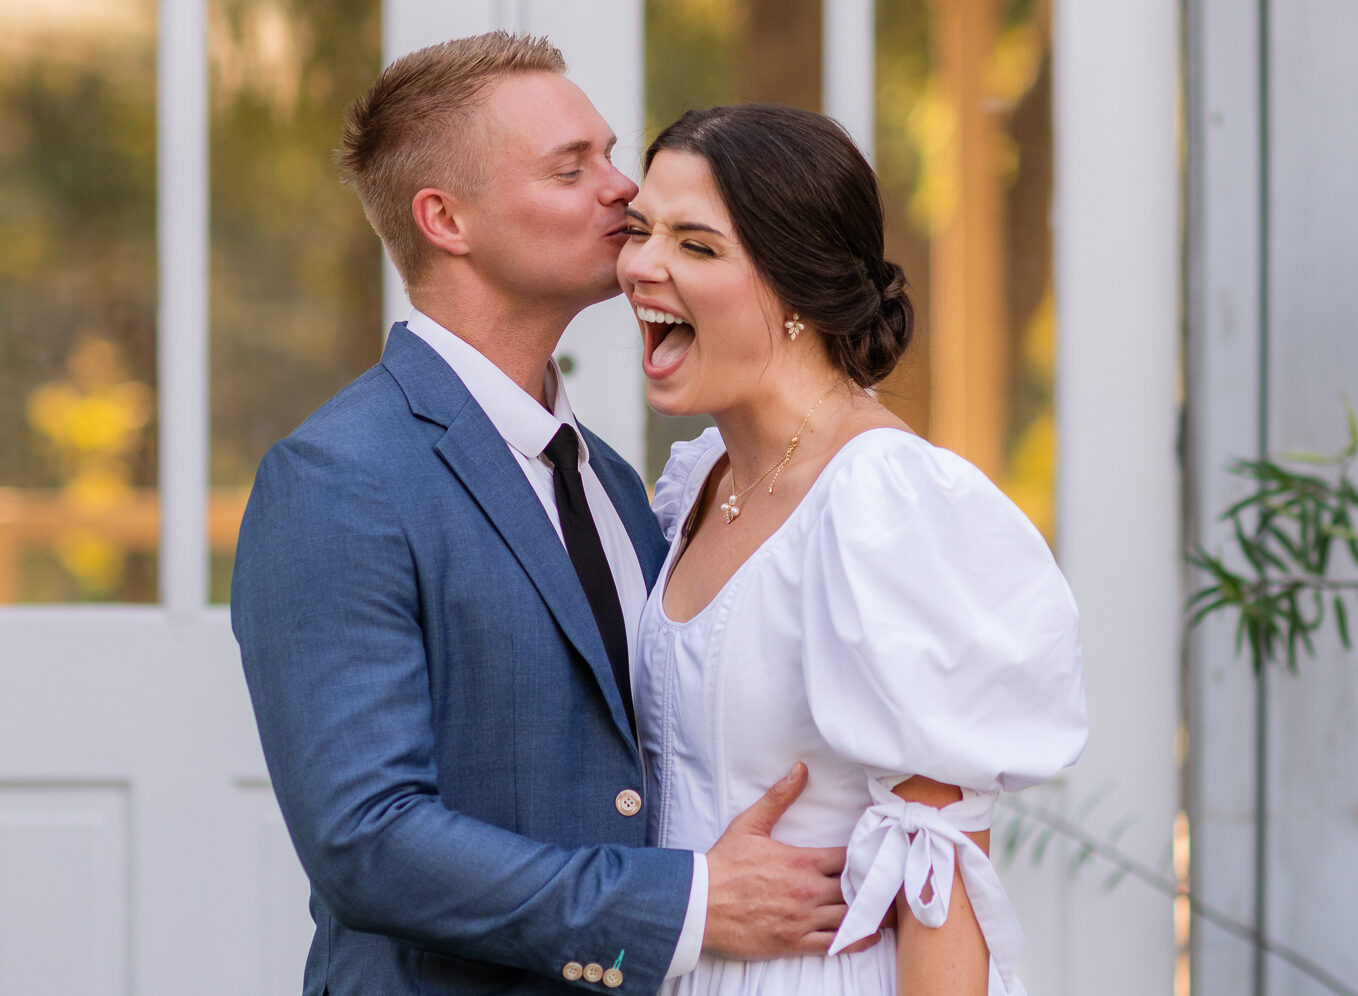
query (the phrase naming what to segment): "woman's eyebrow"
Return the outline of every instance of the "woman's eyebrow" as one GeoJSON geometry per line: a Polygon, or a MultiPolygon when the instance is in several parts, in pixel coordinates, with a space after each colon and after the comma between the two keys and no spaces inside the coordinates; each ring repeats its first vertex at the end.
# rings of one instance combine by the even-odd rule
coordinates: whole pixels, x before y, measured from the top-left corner
{"type": "MultiPolygon", "coordinates": [[[[700,222],[677,222],[670,226],[671,230],[677,232],[703,232],[713,234],[725,239],[729,237],[718,229],[700,222]]],[[[641,212],[629,206],[625,211],[625,215],[643,224],[650,225],[649,219],[641,212]]]]}
{"type": "Polygon", "coordinates": [[[723,238],[729,238],[726,234],[715,228],[706,224],[698,222],[678,222],[671,226],[672,230],[686,232],[691,231],[704,232],[716,235],[723,238]]]}

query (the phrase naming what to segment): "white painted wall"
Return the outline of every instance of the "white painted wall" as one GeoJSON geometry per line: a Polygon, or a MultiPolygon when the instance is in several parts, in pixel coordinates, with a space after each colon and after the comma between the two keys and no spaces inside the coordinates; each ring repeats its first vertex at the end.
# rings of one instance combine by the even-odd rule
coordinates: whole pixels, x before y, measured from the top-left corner
{"type": "Polygon", "coordinates": [[[206,0],[178,0],[160,7],[158,78],[159,400],[161,505],[160,606],[0,607],[0,994],[77,993],[105,996],[177,996],[182,993],[283,995],[297,992],[310,931],[306,885],[270,792],[226,611],[207,605],[207,288],[208,226],[206,0]]]}
{"type": "MultiPolygon", "coordinates": [[[[1336,451],[1345,444],[1343,398],[1358,406],[1358,284],[1351,272],[1358,255],[1358,200],[1353,191],[1358,172],[1358,73],[1358,4],[1341,0],[1300,0],[1276,6],[1270,27],[1272,59],[1272,132],[1271,315],[1269,437],[1274,451],[1336,451]]],[[[1299,677],[1277,676],[1271,713],[1270,912],[1268,930],[1358,989],[1358,769],[1358,654],[1344,653],[1332,632],[1319,643],[1317,660],[1303,663],[1299,677]]],[[[1311,996],[1325,991],[1282,964],[1269,969],[1270,992],[1311,996]]]]}
{"type": "MultiPolygon", "coordinates": [[[[1259,404],[1259,325],[1258,302],[1259,202],[1257,22],[1229,0],[1206,0],[1193,6],[1189,30],[1190,245],[1187,454],[1190,468],[1188,538],[1218,549],[1227,537],[1214,515],[1244,493],[1244,487],[1222,472],[1231,458],[1256,453],[1259,404]]],[[[1234,659],[1230,627],[1210,620],[1189,641],[1190,748],[1188,778],[1193,840],[1191,885],[1198,897],[1241,923],[1251,923],[1254,876],[1252,838],[1255,683],[1245,663],[1234,659]]],[[[1192,942],[1194,989],[1198,996],[1237,996],[1250,992],[1250,946],[1208,923],[1195,920],[1192,942]]]]}
{"type": "MultiPolygon", "coordinates": [[[[1269,92],[1268,335],[1260,333],[1261,182],[1259,100],[1261,68],[1257,6],[1202,0],[1192,6],[1190,117],[1192,148],[1190,419],[1193,530],[1211,547],[1228,548],[1227,535],[1213,517],[1245,489],[1224,471],[1231,458],[1256,456],[1261,420],[1270,452],[1338,450],[1344,441],[1341,393],[1358,398],[1358,288],[1346,272],[1358,252],[1358,207],[1350,189],[1358,168],[1358,71],[1350,54],[1358,32],[1358,9],[1342,0],[1307,0],[1276,6],[1267,29],[1269,92]]],[[[1263,731],[1267,769],[1267,909],[1263,930],[1351,986],[1358,977],[1358,950],[1352,943],[1358,892],[1358,784],[1351,774],[1358,761],[1358,669],[1332,636],[1318,641],[1318,660],[1303,662],[1298,676],[1268,673],[1263,731]]],[[[1246,924],[1253,919],[1255,683],[1246,660],[1236,658],[1227,625],[1205,627],[1191,643],[1193,883],[1200,896],[1246,924]]],[[[1253,992],[1250,946],[1202,922],[1195,927],[1194,994],[1213,996],[1253,992]]],[[[1265,992],[1310,995],[1329,991],[1273,957],[1265,960],[1265,992]]]]}

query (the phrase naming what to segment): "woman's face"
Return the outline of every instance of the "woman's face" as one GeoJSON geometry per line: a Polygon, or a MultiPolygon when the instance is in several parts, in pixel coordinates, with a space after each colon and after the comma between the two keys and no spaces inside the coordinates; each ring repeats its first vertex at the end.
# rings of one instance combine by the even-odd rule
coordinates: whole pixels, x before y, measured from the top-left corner
{"type": "Polygon", "coordinates": [[[720,413],[757,399],[760,382],[775,368],[783,320],[782,309],[742,248],[706,161],[697,155],[667,150],[658,153],[628,210],[629,236],[618,260],[618,279],[638,318],[644,338],[643,361],[649,404],[663,414],[720,413]]]}

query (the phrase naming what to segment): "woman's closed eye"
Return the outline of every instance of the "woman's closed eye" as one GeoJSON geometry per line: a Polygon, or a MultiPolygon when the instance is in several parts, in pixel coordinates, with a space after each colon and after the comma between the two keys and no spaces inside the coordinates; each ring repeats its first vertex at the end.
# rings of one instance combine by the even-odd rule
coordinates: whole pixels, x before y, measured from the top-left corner
{"type": "Polygon", "coordinates": [[[714,257],[718,254],[710,247],[701,243],[690,241],[685,241],[680,244],[683,249],[694,254],[706,257],[714,257]]]}

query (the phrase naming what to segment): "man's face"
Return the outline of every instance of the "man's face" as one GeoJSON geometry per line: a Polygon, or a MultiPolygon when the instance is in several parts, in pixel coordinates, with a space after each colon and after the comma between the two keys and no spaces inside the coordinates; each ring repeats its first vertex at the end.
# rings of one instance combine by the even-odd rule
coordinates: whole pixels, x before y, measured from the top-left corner
{"type": "Polygon", "coordinates": [[[483,107],[489,177],[463,212],[471,259],[485,279],[501,293],[554,308],[576,310],[619,293],[615,262],[626,238],[624,208],[637,191],[636,185],[611,164],[614,134],[581,90],[563,76],[545,72],[510,76],[494,86],[483,107]]]}

